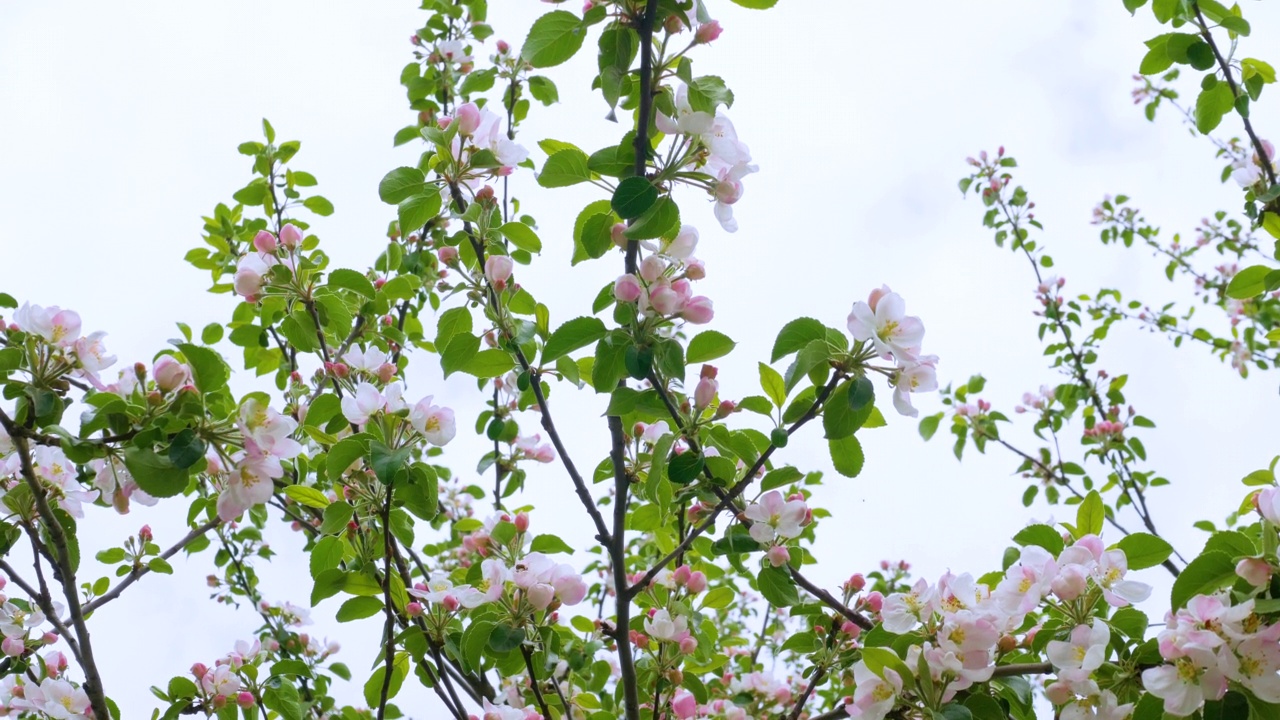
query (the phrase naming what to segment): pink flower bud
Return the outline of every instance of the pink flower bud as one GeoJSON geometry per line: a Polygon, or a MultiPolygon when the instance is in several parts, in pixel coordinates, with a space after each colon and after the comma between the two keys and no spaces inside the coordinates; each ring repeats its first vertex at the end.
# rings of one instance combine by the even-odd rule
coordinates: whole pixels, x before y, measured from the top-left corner
{"type": "Polygon", "coordinates": [[[695,39],[697,43],[706,44],[715,41],[722,34],[722,28],[718,21],[712,19],[710,22],[700,25],[695,33],[695,39]]]}
{"type": "Polygon", "coordinates": [[[242,691],[236,695],[236,702],[239,707],[244,708],[249,708],[255,705],[256,701],[252,693],[246,691],[242,691]]]}
{"type": "Polygon", "coordinates": [[[881,288],[876,289],[871,292],[868,298],[868,304],[873,312],[875,311],[880,299],[892,292],[887,285],[882,285],[881,288]]]}
{"type": "Polygon", "coordinates": [[[150,543],[153,539],[152,529],[147,525],[143,525],[138,534],[139,539],[145,543],[150,543]]]}
{"type": "Polygon", "coordinates": [[[485,267],[485,277],[495,289],[500,291],[506,288],[508,278],[512,276],[513,264],[511,258],[507,256],[493,255],[486,260],[485,267]]]}
{"type": "Polygon", "coordinates": [[[279,238],[281,244],[285,247],[291,249],[295,249],[301,244],[303,237],[302,231],[297,227],[291,223],[283,226],[280,231],[279,238]]]}
{"type": "Polygon", "coordinates": [[[513,525],[514,524],[518,532],[523,533],[528,531],[530,524],[530,520],[529,515],[525,512],[521,512],[516,515],[513,525]]]}
{"type": "Polygon", "coordinates": [[[1236,574],[1254,587],[1263,587],[1269,584],[1273,570],[1266,561],[1260,558],[1244,558],[1236,566],[1236,574]]]}
{"type": "Polygon", "coordinates": [[[709,298],[702,296],[696,296],[689,299],[681,313],[682,317],[689,322],[695,324],[706,324],[712,320],[714,316],[713,302],[709,298]]]}
{"type": "Polygon", "coordinates": [[[675,715],[678,720],[691,720],[696,717],[698,711],[696,698],[691,692],[681,687],[675,694],[672,700],[671,706],[675,715]]]}
{"type": "Polygon", "coordinates": [[[614,296],[618,301],[632,303],[637,302],[643,294],[643,289],[637,277],[633,274],[627,274],[619,277],[615,282],[614,289],[614,296]]]}
{"type": "Polygon", "coordinates": [[[695,653],[698,645],[696,638],[695,638],[690,635],[680,639],[678,644],[681,652],[686,655],[691,655],[695,653]]]}
{"type": "Polygon", "coordinates": [[[681,565],[672,573],[672,578],[675,583],[680,586],[686,585],[693,573],[688,565],[681,565]]]}
{"type": "Polygon", "coordinates": [[[617,247],[625,249],[628,241],[624,234],[627,227],[624,223],[615,223],[611,229],[611,240],[617,247]]]}
{"type": "Polygon", "coordinates": [[[707,579],[704,573],[700,571],[694,571],[688,580],[686,586],[690,594],[698,594],[704,591],[707,586],[707,579]]]}
{"type": "Polygon", "coordinates": [[[715,419],[723,419],[727,417],[731,414],[736,411],[736,405],[733,401],[727,400],[722,400],[718,406],[715,415],[715,419]]]}
{"type": "Polygon", "coordinates": [[[389,362],[381,365],[377,371],[377,375],[380,381],[385,384],[390,382],[394,378],[397,371],[397,366],[389,362]]]}
{"type": "Polygon", "coordinates": [[[860,592],[866,585],[866,577],[859,573],[853,575],[846,581],[845,586],[846,589],[851,592],[860,592]]]}
{"type": "Polygon", "coordinates": [[[56,678],[61,672],[67,668],[68,662],[65,656],[61,652],[55,651],[45,655],[43,659],[46,668],[46,672],[49,677],[56,678]]]}
{"type": "Polygon", "coordinates": [[[662,315],[672,315],[680,312],[684,304],[678,293],[668,285],[662,284],[650,288],[649,299],[650,304],[655,311],[662,315]]]}
{"type": "Polygon", "coordinates": [[[254,247],[260,252],[267,254],[274,254],[278,246],[278,242],[275,236],[268,231],[262,230],[257,233],[253,240],[254,247]]]}
{"type": "Polygon", "coordinates": [[[709,406],[713,400],[718,389],[718,384],[714,379],[703,377],[698,383],[695,390],[695,407],[700,410],[709,406]]]}
{"type": "Polygon", "coordinates": [[[50,645],[54,644],[58,641],[58,637],[56,633],[52,632],[46,632],[42,637],[42,642],[46,645],[50,645]]]}
{"type": "Polygon", "coordinates": [[[469,136],[475,133],[479,126],[481,121],[481,115],[479,110],[475,103],[468,102],[457,107],[454,117],[458,125],[458,133],[464,136],[469,136]]]}
{"type": "Polygon", "coordinates": [[[458,257],[458,252],[457,248],[450,246],[442,246],[437,253],[440,263],[446,265],[450,265],[456,261],[458,257]]]}
{"type": "Polygon", "coordinates": [[[418,617],[423,613],[424,609],[423,605],[418,602],[414,601],[406,604],[405,609],[406,614],[410,617],[418,617]]]}
{"type": "Polygon", "coordinates": [[[496,48],[499,53],[504,55],[510,52],[510,45],[506,41],[502,40],[498,40],[496,44],[496,48]]]}
{"type": "Polygon", "coordinates": [[[179,362],[171,356],[163,355],[155,363],[152,371],[158,387],[165,392],[170,392],[191,382],[191,375],[189,367],[179,362]]]}
{"type": "Polygon", "coordinates": [[[641,262],[639,271],[641,276],[646,282],[651,283],[655,282],[664,275],[667,265],[662,259],[655,255],[651,255],[641,262]]]}
{"type": "Polygon", "coordinates": [[[851,638],[855,639],[859,637],[862,631],[860,627],[851,621],[845,621],[841,626],[840,631],[851,638]]]}
{"type": "Polygon", "coordinates": [[[865,606],[873,612],[878,613],[882,610],[884,599],[882,594],[877,591],[873,591],[865,596],[864,601],[865,606]]]}
{"type": "Polygon", "coordinates": [[[459,609],[460,603],[457,598],[452,595],[446,595],[441,602],[441,605],[450,612],[453,612],[459,609]]]}
{"type": "Polygon", "coordinates": [[[27,650],[27,643],[23,643],[22,638],[5,638],[3,643],[0,643],[0,650],[10,657],[17,657],[27,650]]]}
{"type": "Polygon", "coordinates": [[[191,674],[198,680],[201,680],[208,671],[207,666],[202,663],[194,663],[190,670],[191,674]]]}
{"type": "Polygon", "coordinates": [[[452,123],[454,119],[450,116],[446,115],[442,115],[437,118],[437,125],[440,130],[446,130],[452,123]]]}
{"type": "Polygon", "coordinates": [[[766,555],[772,566],[776,568],[785,565],[790,560],[789,552],[785,546],[776,545],[772,547],[767,551],[766,555]]]}

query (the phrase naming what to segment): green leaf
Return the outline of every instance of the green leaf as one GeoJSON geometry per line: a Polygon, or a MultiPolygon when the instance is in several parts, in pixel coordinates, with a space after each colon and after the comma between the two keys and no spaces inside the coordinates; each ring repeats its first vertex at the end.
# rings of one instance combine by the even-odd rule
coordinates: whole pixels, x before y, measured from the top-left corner
{"type": "Polygon", "coordinates": [[[125,450],[124,463],[137,484],[142,490],[154,497],[163,498],[176,496],[185,490],[189,479],[187,470],[175,466],[168,458],[159,456],[148,448],[132,446],[125,450]]]}
{"type": "Polygon", "coordinates": [[[732,106],[734,101],[734,95],[727,87],[722,79],[716,76],[702,76],[694,79],[688,86],[687,98],[692,110],[708,113],[714,115],[719,105],[732,106]]]}
{"type": "Polygon", "coordinates": [[[147,564],[149,569],[153,572],[160,574],[173,574],[173,567],[165,560],[159,557],[152,557],[147,564]]]}
{"type": "Polygon", "coordinates": [[[194,431],[189,428],[184,428],[171,441],[168,452],[168,457],[174,466],[185,471],[197,463],[204,457],[207,446],[204,440],[197,436],[194,431]]]}
{"type": "Polygon", "coordinates": [[[1172,609],[1176,611],[1182,607],[1193,597],[1200,594],[1210,594],[1235,581],[1235,564],[1226,552],[1212,551],[1203,554],[1191,560],[1174,581],[1171,594],[1172,609]]]}
{"type": "Polygon", "coordinates": [[[304,716],[302,704],[297,688],[289,680],[279,677],[272,677],[268,681],[262,695],[263,704],[268,708],[278,713],[283,720],[303,720],[304,716]]]}
{"type": "Polygon", "coordinates": [[[657,189],[647,178],[632,176],[622,180],[617,187],[611,199],[611,209],[622,218],[629,220],[639,217],[652,207],[657,202],[659,194],[657,189]]]}
{"type": "Polygon", "coordinates": [[[399,167],[388,173],[381,181],[378,190],[379,196],[386,204],[397,204],[411,197],[426,193],[427,189],[424,174],[416,168],[410,167],[399,167]]]}
{"type": "Polygon", "coordinates": [[[387,485],[395,483],[403,474],[412,455],[412,447],[391,448],[379,441],[373,439],[370,443],[370,465],[379,481],[387,485]]]}
{"type": "Polygon", "coordinates": [[[328,199],[321,196],[312,196],[303,200],[303,206],[320,216],[325,217],[331,215],[334,211],[334,206],[328,199]]]}
{"type": "Polygon", "coordinates": [[[537,179],[538,185],[548,188],[566,187],[591,180],[592,176],[587,164],[588,159],[585,153],[576,149],[565,149],[556,152],[549,157],[537,179]]]}
{"type": "Polygon", "coordinates": [[[406,236],[410,233],[415,232],[426,225],[430,220],[438,215],[442,207],[442,199],[432,186],[426,194],[413,196],[405,199],[398,204],[397,211],[401,233],[406,236]]]}
{"type": "Polygon", "coordinates": [[[1081,503],[1077,511],[1076,534],[1077,538],[1092,534],[1096,535],[1101,533],[1105,519],[1105,507],[1099,493],[1095,490],[1089,493],[1081,503]]]}
{"type": "Polygon", "coordinates": [[[1035,545],[1045,549],[1055,556],[1061,553],[1065,544],[1060,533],[1052,527],[1044,524],[1033,524],[1024,528],[1014,536],[1013,540],[1022,546],[1035,545]]]}
{"type": "Polygon", "coordinates": [[[826,328],[817,320],[810,318],[799,318],[788,323],[781,329],[776,339],[772,350],[770,363],[774,363],[785,356],[799,351],[815,339],[826,339],[826,328]]]}
{"type": "Polygon", "coordinates": [[[230,370],[219,354],[210,349],[190,344],[180,344],[178,347],[186,358],[191,368],[194,384],[203,393],[215,392],[225,386],[230,376],[230,370]]]}
{"type": "Polygon", "coordinates": [[[897,673],[903,682],[909,685],[912,681],[913,676],[906,664],[894,651],[886,647],[865,647],[862,651],[862,658],[868,669],[875,673],[879,678],[884,679],[884,669],[890,669],[897,673]]]}
{"type": "Polygon", "coordinates": [[[742,7],[752,9],[768,9],[773,7],[777,4],[778,0],[731,0],[736,4],[742,7]]]}
{"type": "Polygon", "coordinates": [[[500,349],[492,348],[479,351],[461,368],[462,372],[481,378],[490,378],[502,376],[515,367],[515,362],[509,352],[500,349]]]}
{"type": "Polygon", "coordinates": [[[1247,486],[1262,486],[1275,484],[1276,480],[1273,470],[1267,469],[1262,469],[1250,473],[1242,479],[1243,484],[1247,486]]]}
{"type": "Polygon", "coordinates": [[[597,318],[591,317],[580,317],[568,321],[555,330],[544,345],[541,364],[546,365],[567,354],[599,340],[605,336],[607,329],[603,322],[597,318]]]}
{"type": "Polygon", "coordinates": [[[382,601],[374,597],[358,596],[350,598],[344,602],[335,615],[338,622],[346,622],[371,617],[381,612],[384,607],[382,601]]]}
{"type": "Polygon", "coordinates": [[[499,228],[500,232],[517,247],[531,253],[539,253],[542,249],[542,243],[533,229],[522,222],[507,222],[499,228]]]}
{"type": "Polygon", "coordinates": [[[837,439],[828,440],[829,449],[834,467],[841,475],[851,478],[857,477],[863,468],[864,456],[860,443],[856,436],[852,435],[837,439]]]}
{"type": "Polygon", "coordinates": [[[1207,134],[1213,131],[1220,123],[1224,115],[1232,110],[1234,106],[1235,98],[1229,86],[1225,83],[1220,82],[1208,89],[1201,92],[1197,99],[1194,113],[1197,129],[1203,134],[1207,134]]]}
{"type": "Polygon", "coordinates": [[[721,609],[729,606],[738,594],[731,588],[727,586],[718,586],[709,590],[703,597],[699,606],[705,609],[721,609]]]}
{"type": "Polygon", "coordinates": [[[1172,553],[1173,549],[1171,545],[1160,537],[1145,533],[1137,532],[1125,536],[1115,545],[1125,553],[1129,570],[1138,570],[1156,566],[1164,562],[1172,553]]]}
{"type": "Polygon", "coordinates": [[[328,452],[326,462],[327,475],[330,480],[338,480],[349,466],[364,455],[367,447],[368,435],[362,435],[345,438],[332,446],[328,452]]]}
{"type": "Polygon", "coordinates": [[[578,17],[569,12],[557,10],[541,16],[532,26],[521,50],[521,57],[536,68],[544,68],[558,65],[568,60],[582,47],[586,34],[586,29],[578,17]]]}
{"type": "Polygon", "coordinates": [[[354,270],[340,268],[330,272],[328,282],[329,287],[349,290],[369,299],[373,299],[375,295],[375,288],[365,275],[354,270]]]}
{"type": "Polygon", "coordinates": [[[535,536],[530,545],[531,551],[546,553],[560,553],[571,554],[575,551],[558,536],[549,534],[535,536]]]}
{"type": "Polygon", "coordinates": [[[479,351],[480,339],[468,333],[459,333],[453,337],[441,355],[441,366],[446,378],[453,373],[463,369],[479,351]]]}
{"type": "Polygon", "coordinates": [[[495,625],[488,638],[488,647],[496,653],[506,653],[519,647],[525,641],[526,635],[524,628],[514,628],[508,625],[500,623],[495,625]]]}
{"type": "Polygon", "coordinates": [[[705,465],[705,459],[701,453],[689,450],[682,453],[673,455],[669,458],[667,466],[667,473],[669,480],[673,483],[684,485],[693,481],[702,471],[705,465]]]}
{"type": "Polygon", "coordinates": [[[919,426],[919,432],[923,439],[927,441],[931,439],[936,432],[940,422],[945,417],[944,413],[939,413],[931,416],[927,416],[920,421],[919,426]]]}
{"type": "Polygon", "coordinates": [[[663,196],[629,226],[623,233],[626,238],[633,240],[639,240],[652,239],[666,236],[679,226],[680,214],[678,205],[668,196],[663,196]]]}
{"type": "Polygon", "coordinates": [[[320,538],[315,544],[311,551],[309,563],[310,573],[314,580],[324,571],[337,569],[344,555],[343,540],[335,536],[326,536],[320,538]]]}
{"type": "Polygon", "coordinates": [[[354,516],[354,508],[348,502],[339,500],[327,506],[324,511],[320,532],[325,535],[334,535],[346,530],[348,524],[354,516]]]}
{"type": "Polygon", "coordinates": [[[874,403],[874,386],[871,380],[864,375],[860,375],[851,382],[848,392],[847,401],[850,408],[854,413],[859,413],[874,403]]]}
{"type": "Polygon", "coordinates": [[[736,343],[724,334],[713,330],[707,330],[695,336],[689,343],[686,352],[686,362],[690,364],[709,361],[725,356],[734,349],[736,343]]]}
{"type": "Polygon", "coordinates": [[[1266,291],[1265,278],[1273,269],[1263,265],[1254,265],[1241,270],[1235,275],[1227,286],[1226,293],[1229,297],[1236,299],[1249,299],[1257,296],[1266,291]]]}
{"type": "Polygon", "coordinates": [[[781,408],[785,402],[787,394],[782,376],[775,370],[762,362],[758,364],[761,386],[765,393],[773,402],[776,407],[781,408]]]}
{"type": "Polygon", "coordinates": [[[766,567],[761,569],[757,576],[757,582],[760,593],[771,605],[781,608],[789,607],[799,603],[799,593],[787,570],[781,567],[766,567]]]}

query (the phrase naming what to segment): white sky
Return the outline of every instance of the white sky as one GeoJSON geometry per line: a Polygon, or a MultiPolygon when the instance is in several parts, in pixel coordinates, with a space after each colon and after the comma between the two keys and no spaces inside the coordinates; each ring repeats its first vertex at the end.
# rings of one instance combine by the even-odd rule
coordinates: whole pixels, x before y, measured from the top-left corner
{"type": "MultiPolygon", "coordinates": [[[[686,198],[685,221],[699,227],[709,275],[698,290],[716,300],[716,327],[740,342],[735,354],[718,362],[723,398],[758,393],[755,367],[786,320],[808,314],[840,328],[852,302],[883,282],[893,286],[927,325],[926,351],[940,355],[942,382],[987,374],[987,398],[1008,413],[1023,391],[1056,381],[1035,338],[1033,284],[1024,259],[993,247],[976,200],[962,201],[955,187],[967,156],[1003,143],[1016,157],[1069,292],[1115,286],[1154,305],[1189,293],[1164,281],[1158,260],[1100,245],[1089,211],[1105,192],[1126,192],[1165,233],[1188,232],[1212,210],[1239,208],[1239,191],[1219,185],[1211,145],[1190,136],[1171,114],[1150,125],[1128,96],[1145,38],[1160,32],[1146,8],[1131,19],[1117,0],[892,3],[870,13],[864,4],[786,0],[773,12],[749,12],[719,0],[708,3],[726,31],[713,48],[695,53],[695,74],[721,74],[738,96],[730,115],[762,171],[746,180],[736,236],[723,233],[697,198],[686,198]]],[[[265,115],[283,138],[303,141],[294,166],[314,173],[338,212],[314,225],[336,267],[364,268],[376,256],[393,209],[377,200],[376,183],[390,168],[415,162],[416,150],[391,147],[392,133],[413,120],[397,78],[409,55],[408,35],[426,19],[410,2],[99,3],[51,1],[0,3],[0,288],[22,300],[77,309],[87,330],[104,329],[120,362],[148,361],[184,320],[194,328],[230,318],[231,300],[206,294],[207,277],[181,260],[199,241],[201,218],[251,177],[236,144],[257,138],[265,115]]],[[[891,415],[889,427],[865,434],[866,469],[855,481],[832,474],[817,498],[840,518],[821,527],[812,576],[829,586],[884,559],[908,558],[923,575],[997,569],[1008,538],[1031,518],[1069,517],[1067,509],[1022,508],[1013,459],[998,452],[957,463],[945,438],[923,445],[912,422],[891,415]]],[[[1142,436],[1154,467],[1176,483],[1149,497],[1159,526],[1184,553],[1197,550],[1204,536],[1189,525],[1200,518],[1219,520],[1240,501],[1239,477],[1271,460],[1266,420],[1277,406],[1274,375],[1242,380],[1197,349],[1176,352],[1160,337],[1115,330],[1102,363],[1113,374],[1133,372],[1126,395],[1161,427],[1142,436]]],[[[147,687],[223,654],[257,624],[257,615],[210,604],[204,584],[212,554],[176,565],[175,577],[146,579],[94,619],[94,637],[108,690],[130,718],[155,706],[147,687]]],[[[569,270],[572,219],[599,192],[588,187],[543,191],[525,171],[513,183],[526,211],[538,218],[546,250],[534,268],[519,268],[518,279],[553,310],[553,324],[586,312],[598,289],[621,271],[615,256],[569,270]]],[[[591,149],[616,143],[624,128],[603,121],[604,103],[587,92],[596,61],[589,45],[572,63],[549,71],[566,102],[549,109],[535,107],[520,139],[530,148],[547,136],[591,149]]],[[[462,375],[441,382],[433,357],[419,356],[410,395],[436,394],[459,411],[460,434],[446,457],[463,472],[485,448],[468,430],[482,399],[462,375]]],[[[579,467],[592,468],[608,449],[600,400],[556,387],[551,403],[579,467]]],[[[571,532],[553,518],[582,515],[558,466],[537,471],[529,483],[535,530],[551,527],[579,549],[587,545],[586,522],[571,532]]],[[[149,521],[163,547],[181,536],[185,505],[170,502],[123,518],[99,508],[84,525],[97,543],[115,543],[149,521]]],[[[340,695],[356,702],[381,626],[374,620],[342,627],[332,621],[337,599],[315,609],[316,633],[340,639],[358,681],[340,695]]],[[[263,570],[266,597],[305,604],[311,587],[297,536],[276,532],[277,561],[263,570]]],[[[543,3],[490,0],[497,36],[518,45],[543,3]]],[[[804,469],[830,469],[820,432],[806,432],[779,455],[804,469]]],[[[1260,38],[1274,37],[1280,10],[1249,2],[1245,10],[1260,38]]],[[[399,704],[424,719],[430,694],[409,682],[399,704]]],[[[1280,119],[1271,102],[1253,110],[1264,137],[1280,119]]],[[[1144,574],[1165,599],[1168,585],[1159,569],[1144,574]]],[[[1246,40],[1245,53],[1265,56],[1266,40],[1246,40]]]]}

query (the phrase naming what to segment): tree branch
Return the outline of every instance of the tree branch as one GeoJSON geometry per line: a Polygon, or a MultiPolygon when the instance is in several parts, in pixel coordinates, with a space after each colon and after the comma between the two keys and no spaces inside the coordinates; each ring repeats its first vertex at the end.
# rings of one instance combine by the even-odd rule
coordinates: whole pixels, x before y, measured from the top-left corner
{"type": "MultiPolygon", "coordinates": [[[[96,598],[84,606],[83,611],[86,615],[117,598],[124,590],[151,571],[149,566],[141,565],[133,568],[124,579],[108,592],[96,598]]],[[[221,521],[216,518],[198,527],[193,529],[177,543],[160,554],[159,558],[167,560],[191,543],[219,525],[221,521]]]]}

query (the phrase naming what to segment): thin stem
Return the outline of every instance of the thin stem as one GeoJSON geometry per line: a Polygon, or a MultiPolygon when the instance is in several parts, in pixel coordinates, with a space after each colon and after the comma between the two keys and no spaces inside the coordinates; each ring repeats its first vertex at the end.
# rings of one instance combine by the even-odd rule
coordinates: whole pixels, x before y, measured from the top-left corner
{"type": "Polygon", "coordinates": [[[790,715],[790,720],[798,720],[803,713],[805,704],[817,686],[825,676],[826,672],[825,667],[818,667],[813,674],[812,678],[800,697],[797,701],[794,709],[790,715]]]}
{"type": "Polygon", "coordinates": [[[530,683],[538,706],[544,718],[548,720],[552,718],[549,708],[541,691],[534,665],[532,652],[527,645],[521,644],[520,648],[525,661],[527,671],[529,675],[530,683]]]}
{"type": "MultiPolygon", "coordinates": [[[[151,571],[150,567],[146,565],[135,565],[125,578],[107,593],[100,596],[85,605],[83,610],[86,615],[117,598],[126,589],[151,571]]],[[[190,544],[220,524],[220,520],[215,518],[192,530],[178,542],[160,554],[159,558],[166,560],[176,554],[190,544]]]]}
{"type": "Polygon", "coordinates": [[[392,540],[390,524],[390,515],[393,496],[388,486],[382,515],[384,547],[384,563],[382,583],[384,610],[386,617],[384,636],[385,651],[384,656],[384,675],[379,697],[376,714],[377,720],[383,720],[389,696],[395,656],[395,608],[392,597],[391,590],[392,540]]]}

